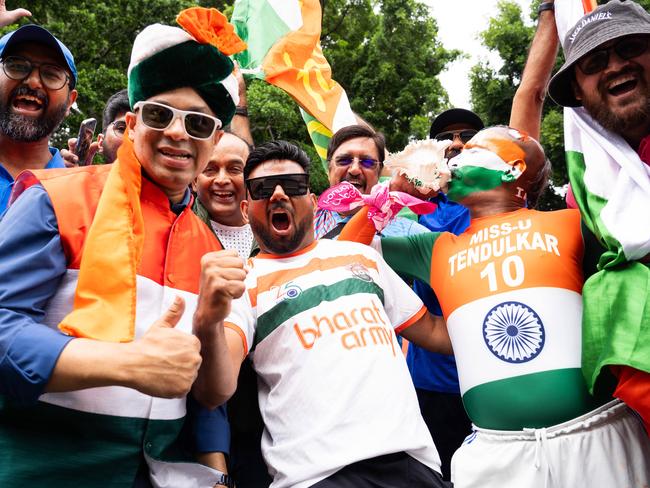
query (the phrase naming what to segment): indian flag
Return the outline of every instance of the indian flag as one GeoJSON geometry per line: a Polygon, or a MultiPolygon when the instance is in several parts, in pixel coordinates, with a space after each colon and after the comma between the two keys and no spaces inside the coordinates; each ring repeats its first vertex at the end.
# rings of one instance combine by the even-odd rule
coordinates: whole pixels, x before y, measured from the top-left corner
{"type": "MultiPolygon", "coordinates": [[[[583,372],[592,390],[602,368],[608,365],[625,364],[644,371],[650,371],[650,319],[650,270],[637,261],[650,253],[650,170],[623,138],[606,130],[590,117],[586,110],[581,108],[564,108],[565,146],[569,176],[574,194],[585,223],[607,249],[598,262],[600,271],[588,279],[583,288],[584,309],[583,322],[583,372]]],[[[567,0],[556,3],[556,22],[561,40],[580,17],[597,6],[594,1],[567,0]]]]}
{"type": "Polygon", "coordinates": [[[345,91],[332,77],[331,69],[321,50],[320,40],[322,12],[319,0],[236,0],[231,21],[235,26],[236,32],[248,45],[248,49],[234,56],[245,74],[251,74],[282,89],[294,98],[300,106],[310,135],[320,157],[324,160],[327,146],[333,132],[344,126],[355,124],[356,120],[352,111],[345,91]]]}

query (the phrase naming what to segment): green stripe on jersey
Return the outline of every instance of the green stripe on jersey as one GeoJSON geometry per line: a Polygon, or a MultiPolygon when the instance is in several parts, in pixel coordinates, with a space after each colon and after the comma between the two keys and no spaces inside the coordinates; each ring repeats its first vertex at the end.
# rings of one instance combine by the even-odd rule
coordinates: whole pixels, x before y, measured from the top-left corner
{"type": "Polygon", "coordinates": [[[513,377],[483,384],[467,391],[463,397],[464,406],[473,423],[482,428],[498,430],[521,430],[525,428],[539,428],[552,426],[580,416],[596,407],[594,400],[588,393],[581,370],[577,368],[568,368],[513,377]]]}
{"type": "Polygon", "coordinates": [[[375,294],[384,304],[384,294],[382,288],[373,282],[369,282],[356,278],[349,278],[329,285],[318,285],[303,291],[297,297],[283,300],[258,317],[253,348],[255,347],[285,321],[305,311],[318,306],[322,302],[328,301],[332,302],[343,296],[358,294],[375,294]]]}
{"type": "Polygon", "coordinates": [[[82,412],[41,402],[32,407],[12,407],[0,397],[0,487],[26,487],[47,486],[51,488],[77,488],[88,487],[119,488],[132,486],[140,463],[144,461],[141,451],[146,450],[152,457],[159,458],[162,454],[177,461],[192,461],[188,452],[180,456],[180,449],[167,448],[182,430],[184,419],[170,420],[155,420],[94,414],[82,412]]]}

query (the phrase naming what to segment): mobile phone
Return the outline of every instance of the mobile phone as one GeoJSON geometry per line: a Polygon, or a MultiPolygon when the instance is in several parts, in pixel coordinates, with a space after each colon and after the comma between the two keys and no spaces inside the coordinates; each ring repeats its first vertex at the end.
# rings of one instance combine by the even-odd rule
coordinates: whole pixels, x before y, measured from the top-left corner
{"type": "Polygon", "coordinates": [[[88,165],[90,161],[87,160],[90,144],[92,143],[97,122],[95,118],[89,118],[82,121],[80,125],[74,154],[78,156],[79,160],[78,165],[83,166],[88,165]]]}

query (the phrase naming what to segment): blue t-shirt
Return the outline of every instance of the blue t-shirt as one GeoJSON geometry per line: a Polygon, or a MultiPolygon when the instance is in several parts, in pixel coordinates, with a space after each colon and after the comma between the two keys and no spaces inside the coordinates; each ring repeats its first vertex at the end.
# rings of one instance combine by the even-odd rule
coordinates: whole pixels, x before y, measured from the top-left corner
{"type": "MultiPolygon", "coordinates": [[[[0,216],[5,212],[14,183],[14,179],[0,162],[0,216]]],[[[65,167],[64,161],[58,149],[50,147],[49,150],[52,156],[45,169],[61,168],[65,167]]]]}
{"type": "MultiPolygon", "coordinates": [[[[431,352],[410,343],[407,355],[407,362],[415,387],[426,390],[447,393],[460,393],[455,359],[453,355],[445,355],[431,352]]],[[[430,230],[437,232],[450,232],[457,235],[463,233],[470,223],[470,215],[468,209],[457,203],[448,200],[444,194],[440,194],[431,201],[439,205],[435,212],[421,216],[419,222],[430,230]]],[[[414,290],[423,301],[429,311],[433,314],[442,315],[439,303],[435,295],[429,286],[416,280],[414,290]]]]}

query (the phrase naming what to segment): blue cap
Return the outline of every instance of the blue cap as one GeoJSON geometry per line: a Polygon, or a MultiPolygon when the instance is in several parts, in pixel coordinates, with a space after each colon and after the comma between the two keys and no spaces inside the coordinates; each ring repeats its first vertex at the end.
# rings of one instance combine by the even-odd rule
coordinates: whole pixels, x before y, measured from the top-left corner
{"type": "Polygon", "coordinates": [[[3,57],[5,49],[19,43],[28,42],[33,42],[47,45],[60,54],[66,62],[69,69],[72,74],[72,89],[76,86],[78,75],[73,56],[69,49],[60,41],[47,30],[35,24],[28,24],[18,29],[3,36],[0,40],[0,57],[3,57]]]}

